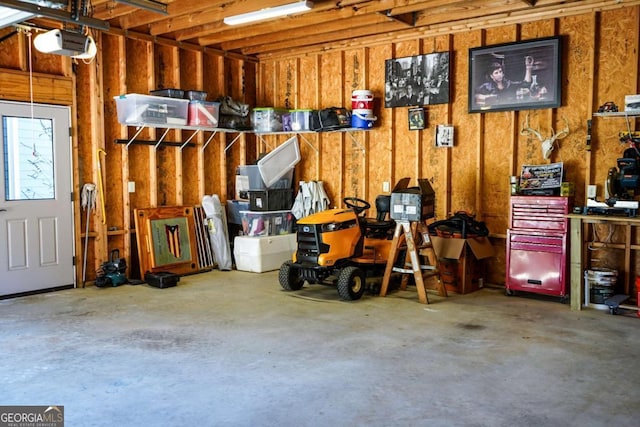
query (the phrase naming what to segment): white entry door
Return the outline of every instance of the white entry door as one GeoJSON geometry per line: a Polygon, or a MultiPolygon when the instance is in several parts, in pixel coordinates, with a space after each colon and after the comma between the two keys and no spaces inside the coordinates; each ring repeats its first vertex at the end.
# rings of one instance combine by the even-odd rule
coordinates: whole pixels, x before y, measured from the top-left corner
{"type": "Polygon", "coordinates": [[[75,282],[73,219],[71,195],[72,188],[70,126],[70,109],[66,107],[0,101],[0,298],[56,288],[73,286],[75,282]]]}

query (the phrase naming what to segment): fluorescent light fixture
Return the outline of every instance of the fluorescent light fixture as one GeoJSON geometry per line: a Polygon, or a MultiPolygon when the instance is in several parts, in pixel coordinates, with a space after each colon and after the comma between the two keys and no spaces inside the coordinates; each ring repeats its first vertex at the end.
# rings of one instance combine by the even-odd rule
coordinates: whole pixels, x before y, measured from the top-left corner
{"type": "Polygon", "coordinates": [[[0,6],[0,28],[4,28],[17,23],[22,22],[35,16],[34,14],[27,12],[13,9],[2,6],[0,6]]]}
{"type": "Polygon", "coordinates": [[[267,8],[252,12],[226,17],[222,21],[228,25],[237,25],[264,20],[270,19],[282,16],[289,15],[310,10],[313,6],[313,1],[299,1],[299,2],[273,7],[267,8]]]}

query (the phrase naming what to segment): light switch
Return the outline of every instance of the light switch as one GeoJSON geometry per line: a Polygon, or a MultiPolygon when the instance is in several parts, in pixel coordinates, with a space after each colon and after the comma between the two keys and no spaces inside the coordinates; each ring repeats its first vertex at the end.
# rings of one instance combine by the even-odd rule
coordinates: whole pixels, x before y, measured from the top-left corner
{"type": "Polygon", "coordinates": [[[128,192],[130,193],[134,193],[135,191],[135,182],[133,181],[128,181],[128,192]]]}
{"type": "Polygon", "coordinates": [[[390,190],[390,183],[386,181],[384,182],[383,183],[383,192],[389,192],[390,190]]]}

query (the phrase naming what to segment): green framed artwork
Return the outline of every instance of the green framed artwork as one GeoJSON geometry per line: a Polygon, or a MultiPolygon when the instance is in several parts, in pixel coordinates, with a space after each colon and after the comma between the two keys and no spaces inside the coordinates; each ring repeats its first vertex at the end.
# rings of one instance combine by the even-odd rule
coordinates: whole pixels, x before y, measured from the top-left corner
{"type": "Polygon", "coordinates": [[[194,221],[192,207],[175,206],[143,209],[135,209],[136,240],[138,249],[141,277],[147,272],[155,272],[164,271],[179,274],[186,274],[198,271],[198,264],[194,221]]]}

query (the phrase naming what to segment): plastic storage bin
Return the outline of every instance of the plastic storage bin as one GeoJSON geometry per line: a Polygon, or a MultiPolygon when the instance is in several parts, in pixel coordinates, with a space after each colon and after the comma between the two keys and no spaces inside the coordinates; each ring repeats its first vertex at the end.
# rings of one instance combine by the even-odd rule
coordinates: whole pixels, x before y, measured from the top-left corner
{"type": "Polygon", "coordinates": [[[276,132],[283,131],[283,126],[282,121],[283,115],[288,111],[273,108],[271,107],[261,107],[252,109],[252,116],[251,120],[254,131],[259,132],[276,132]]]}
{"type": "Polygon", "coordinates": [[[291,131],[307,131],[311,130],[311,119],[312,109],[298,109],[290,111],[291,121],[291,131]]]}
{"type": "Polygon", "coordinates": [[[208,93],[203,91],[189,90],[184,92],[184,98],[193,101],[206,101],[206,100],[208,93]]]}
{"type": "Polygon", "coordinates": [[[295,234],[289,234],[280,236],[254,237],[237,236],[234,240],[234,255],[237,270],[260,273],[267,271],[278,270],[285,261],[292,259],[293,254],[296,249],[296,238],[295,234]]]}
{"type": "Polygon", "coordinates": [[[301,159],[297,136],[294,136],[270,152],[257,162],[260,174],[267,188],[271,188],[275,183],[289,172],[301,159]]]}
{"type": "Polygon", "coordinates": [[[184,91],[180,89],[170,88],[168,89],[159,89],[151,91],[150,92],[151,95],[155,96],[168,97],[181,99],[184,98],[184,91]]]}
{"type": "Polygon", "coordinates": [[[243,231],[244,235],[252,237],[265,236],[272,236],[292,233],[294,221],[294,217],[290,210],[282,210],[278,211],[268,211],[264,212],[248,211],[241,211],[243,231]]]}
{"type": "MultiPolygon", "coordinates": [[[[237,175],[247,176],[249,185],[248,190],[252,191],[255,190],[262,190],[267,189],[267,186],[262,178],[258,165],[243,165],[237,167],[237,175]]],[[[283,175],[268,188],[271,189],[278,189],[291,188],[292,184],[294,168],[285,170],[283,175]]]]}
{"type": "Polygon", "coordinates": [[[220,102],[190,101],[189,103],[188,118],[189,116],[188,124],[191,126],[216,127],[218,126],[219,118],[219,112],[220,102]]]}
{"type": "Polygon", "coordinates": [[[161,124],[166,124],[170,126],[182,126],[187,124],[189,100],[182,99],[136,94],[127,94],[114,97],[116,102],[118,121],[123,124],[129,124],[134,125],[146,123],[161,124]]]}
{"type": "Polygon", "coordinates": [[[288,210],[292,208],[293,202],[293,189],[266,189],[268,190],[249,191],[249,209],[252,211],[265,211],[288,210]]]}

